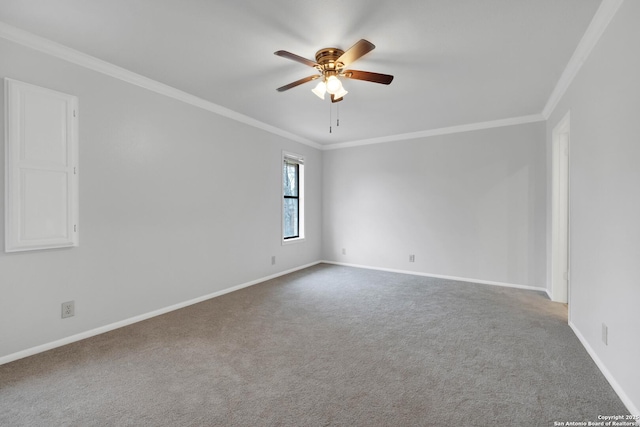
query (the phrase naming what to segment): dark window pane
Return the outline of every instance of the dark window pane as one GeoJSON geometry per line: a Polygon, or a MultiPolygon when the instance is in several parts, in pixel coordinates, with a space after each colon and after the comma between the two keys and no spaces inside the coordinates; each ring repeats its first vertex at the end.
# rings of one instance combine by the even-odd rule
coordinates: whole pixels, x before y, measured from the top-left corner
{"type": "Polygon", "coordinates": [[[298,216],[298,199],[284,198],[284,238],[299,237],[298,216]]]}

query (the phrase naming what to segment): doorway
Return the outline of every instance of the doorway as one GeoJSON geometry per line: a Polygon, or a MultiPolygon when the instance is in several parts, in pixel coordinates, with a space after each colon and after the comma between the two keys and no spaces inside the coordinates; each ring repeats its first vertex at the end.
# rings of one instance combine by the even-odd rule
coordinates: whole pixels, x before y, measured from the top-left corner
{"type": "Polygon", "coordinates": [[[569,302],[570,277],[569,252],[569,160],[570,126],[570,115],[568,111],[563,119],[556,125],[552,132],[552,219],[551,232],[552,236],[551,273],[551,297],[553,301],[565,303],[569,302]]]}

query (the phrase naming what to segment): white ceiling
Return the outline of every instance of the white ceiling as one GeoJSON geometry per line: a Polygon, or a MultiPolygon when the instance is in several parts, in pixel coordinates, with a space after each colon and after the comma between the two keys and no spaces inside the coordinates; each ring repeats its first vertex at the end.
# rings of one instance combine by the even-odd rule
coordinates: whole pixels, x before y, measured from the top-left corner
{"type": "MultiPolygon", "coordinates": [[[[158,81],[319,144],[333,144],[530,115],[540,114],[601,1],[595,0],[293,0],[0,0],[0,21],[64,45],[158,81]],[[339,105],[340,125],[329,134],[329,101],[322,101],[311,93],[312,82],[278,94],[276,88],[317,72],[311,68],[272,54],[281,48],[312,60],[318,48],[337,47],[345,50],[363,37],[373,43],[377,48],[351,66],[356,69],[395,75],[390,86],[352,80],[343,82],[349,93],[339,105]]],[[[335,121],[336,104],[332,106],[335,121]]]]}

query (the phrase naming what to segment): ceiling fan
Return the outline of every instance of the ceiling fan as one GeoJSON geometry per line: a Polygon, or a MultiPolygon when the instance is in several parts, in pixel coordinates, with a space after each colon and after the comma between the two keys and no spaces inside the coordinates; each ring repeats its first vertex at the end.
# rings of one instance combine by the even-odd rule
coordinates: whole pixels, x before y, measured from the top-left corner
{"type": "Polygon", "coordinates": [[[334,47],[320,49],[315,56],[315,62],[284,50],[275,51],[274,54],[315,68],[320,73],[306,77],[288,84],[277,89],[277,91],[282,92],[305,83],[321,78],[323,80],[311,91],[323,100],[326,93],[330,93],[332,102],[340,102],[348,92],[344,88],[339,78],[344,78],[360,80],[389,85],[394,77],[390,75],[350,69],[346,69],[349,65],[375,48],[373,44],[365,39],[361,39],[346,51],[334,47]]]}

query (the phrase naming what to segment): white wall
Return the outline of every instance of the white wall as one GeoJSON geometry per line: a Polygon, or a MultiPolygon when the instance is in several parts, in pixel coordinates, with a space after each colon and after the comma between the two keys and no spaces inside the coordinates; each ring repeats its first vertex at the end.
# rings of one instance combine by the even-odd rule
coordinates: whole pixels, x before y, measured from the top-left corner
{"type": "MultiPolygon", "coordinates": [[[[0,251],[0,358],[12,354],[283,271],[319,260],[321,251],[321,152],[189,105],[0,39],[0,77],[8,77],[78,96],[80,105],[80,244],[79,248],[6,254],[0,251]],[[305,154],[307,231],[305,243],[281,246],[281,150],[305,154]],[[60,319],[60,303],[75,299],[76,317],[60,319]],[[277,265],[271,266],[271,255],[277,256],[277,265]]],[[[4,188],[4,152],[0,158],[0,179],[4,188]]],[[[4,243],[4,227],[0,227],[0,239],[4,243]]]]}
{"type": "Polygon", "coordinates": [[[338,262],[519,285],[545,287],[546,166],[545,123],[539,122],[406,141],[363,146],[323,152],[323,259],[338,262]],[[409,263],[409,254],[415,254],[415,263],[409,263]]]}
{"type": "Polygon", "coordinates": [[[637,414],[640,407],[640,137],[640,33],[638,25],[640,14],[640,1],[625,1],[547,122],[548,162],[551,162],[551,131],[569,110],[571,119],[570,164],[570,320],[574,328],[624,392],[627,406],[634,405],[637,414]],[[609,327],[609,343],[606,347],[601,339],[602,322],[609,327]]]}

